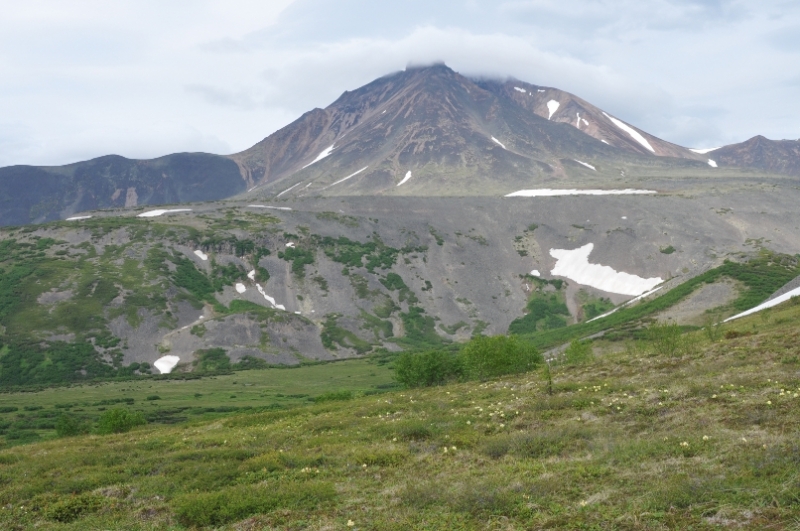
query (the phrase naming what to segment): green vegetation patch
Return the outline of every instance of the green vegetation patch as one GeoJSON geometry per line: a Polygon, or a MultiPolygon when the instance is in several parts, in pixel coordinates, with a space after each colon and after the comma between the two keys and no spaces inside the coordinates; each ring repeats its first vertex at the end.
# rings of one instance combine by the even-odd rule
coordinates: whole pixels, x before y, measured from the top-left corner
{"type": "Polygon", "coordinates": [[[565,303],[565,297],[563,291],[563,281],[559,280],[548,281],[537,277],[526,277],[532,288],[526,308],[526,313],[523,317],[515,319],[509,326],[509,333],[516,334],[530,334],[537,331],[557,329],[566,327],[570,314],[565,303]]]}

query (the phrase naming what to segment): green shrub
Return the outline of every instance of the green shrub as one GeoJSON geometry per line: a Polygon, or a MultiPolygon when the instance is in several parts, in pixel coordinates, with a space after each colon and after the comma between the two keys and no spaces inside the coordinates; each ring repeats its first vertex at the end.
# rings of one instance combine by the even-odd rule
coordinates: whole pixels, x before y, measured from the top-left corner
{"type": "Polygon", "coordinates": [[[444,351],[434,350],[418,354],[404,353],[399,356],[395,362],[395,380],[407,387],[418,387],[440,385],[460,379],[463,374],[463,360],[458,356],[444,351]]]}
{"type": "Polygon", "coordinates": [[[158,395],[150,395],[146,397],[146,400],[149,401],[161,400],[161,397],[158,395]]]}
{"type": "Polygon", "coordinates": [[[209,372],[226,371],[231,369],[231,364],[229,359],[225,350],[221,348],[213,348],[209,349],[199,350],[195,353],[195,359],[194,363],[196,372],[209,372]]]}
{"type": "Polygon", "coordinates": [[[346,400],[350,400],[354,398],[353,392],[348,390],[342,390],[340,391],[329,391],[322,394],[314,398],[314,402],[339,401],[346,400]]]}
{"type": "Polygon", "coordinates": [[[531,370],[543,362],[543,356],[529,343],[525,342],[514,336],[479,336],[470,341],[465,347],[462,354],[465,372],[470,377],[474,379],[482,379],[511,374],[517,374],[531,370]]]}
{"type": "Polygon", "coordinates": [[[263,486],[236,486],[209,493],[188,494],[177,498],[174,503],[175,511],[179,521],[186,526],[217,526],[246,518],[251,515],[267,513],[279,509],[291,509],[308,510],[317,508],[321,504],[333,500],[337,493],[331,484],[318,482],[305,482],[263,486]]]}
{"type": "Polygon", "coordinates": [[[126,409],[119,408],[115,408],[104,412],[98,420],[96,431],[99,434],[123,433],[131,430],[133,427],[146,424],[146,420],[141,412],[132,412],[126,409]]]}
{"type": "Polygon", "coordinates": [[[587,341],[573,340],[564,352],[563,361],[568,364],[577,364],[584,363],[591,360],[593,357],[593,352],[591,342],[587,341]]]}
{"type": "Polygon", "coordinates": [[[65,437],[74,436],[86,433],[89,431],[89,426],[74,415],[62,413],[56,422],[55,428],[56,432],[59,437],[65,437]]]}

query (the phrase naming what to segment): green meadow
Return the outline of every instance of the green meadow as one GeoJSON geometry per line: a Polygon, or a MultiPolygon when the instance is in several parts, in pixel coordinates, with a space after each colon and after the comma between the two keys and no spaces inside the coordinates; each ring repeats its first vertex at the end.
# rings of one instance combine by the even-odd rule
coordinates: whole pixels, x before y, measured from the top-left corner
{"type": "Polygon", "coordinates": [[[800,306],[797,298],[783,306],[712,329],[683,333],[676,349],[661,349],[664,334],[623,341],[596,340],[589,346],[574,344],[570,353],[535,371],[512,376],[372,394],[392,379],[387,366],[365,360],[299,368],[259,370],[187,381],[147,381],[4,395],[3,401],[53,406],[71,400],[82,404],[118,396],[135,398],[130,408],[140,410],[186,404],[287,405],[259,411],[242,411],[170,425],[151,422],[124,434],[76,436],[20,445],[0,451],[0,528],[13,530],[162,529],[298,530],[623,529],[796,529],[800,518],[800,306]],[[314,402],[289,394],[331,397],[314,402]],[[158,394],[164,404],[150,405],[146,397],[158,394]]]}

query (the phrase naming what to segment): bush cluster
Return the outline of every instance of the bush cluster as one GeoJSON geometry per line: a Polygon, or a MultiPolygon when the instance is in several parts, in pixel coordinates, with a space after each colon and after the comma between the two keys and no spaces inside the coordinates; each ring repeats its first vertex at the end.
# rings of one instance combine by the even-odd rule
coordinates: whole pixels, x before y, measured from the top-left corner
{"type": "Polygon", "coordinates": [[[407,353],[400,355],[395,363],[395,379],[407,387],[419,387],[441,385],[454,381],[479,380],[530,371],[544,362],[543,357],[530,343],[513,336],[477,336],[456,353],[439,350],[435,350],[417,354],[407,353]]]}

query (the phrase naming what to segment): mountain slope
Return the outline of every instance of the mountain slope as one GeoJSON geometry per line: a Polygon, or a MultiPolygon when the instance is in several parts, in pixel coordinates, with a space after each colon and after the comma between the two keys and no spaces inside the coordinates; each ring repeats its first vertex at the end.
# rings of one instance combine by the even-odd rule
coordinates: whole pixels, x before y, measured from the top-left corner
{"type": "Polygon", "coordinates": [[[602,113],[599,109],[572,95],[556,89],[541,89],[520,82],[473,81],[440,64],[422,68],[412,68],[379,79],[355,91],[347,92],[326,109],[316,109],[246,151],[232,156],[251,180],[268,194],[289,196],[386,194],[417,195],[491,195],[510,192],[517,187],[596,174],[617,175],[623,166],[662,166],[702,169],[706,158],[634,129],[602,113]],[[551,117],[546,105],[556,98],[562,101],[551,117]],[[582,113],[582,121],[576,122],[571,116],[582,113]]]}
{"type": "Polygon", "coordinates": [[[730,166],[748,168],[765,172],[796,176],[800,176],[800,140],[771,140],[759,135],[741,143],[729,145],[709,152],[709,156],[713,158],[720,166],[730,166]]]}
{"type": "Polygon", "coordinates": [[[62,219],[83,211],[119,207],[213,200],[231,196],[246,191],[246,184],[237,165],[228,158],[204,153],[180,153],[149,160],[134,160],[112,155],[60,167],[15,166],[0,168],[0,225],[18,225],[62,219]]]}

